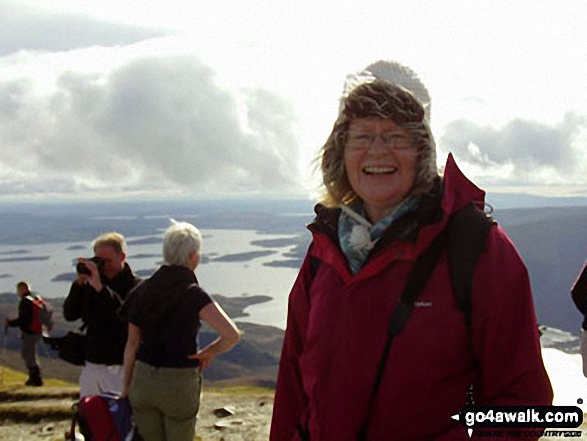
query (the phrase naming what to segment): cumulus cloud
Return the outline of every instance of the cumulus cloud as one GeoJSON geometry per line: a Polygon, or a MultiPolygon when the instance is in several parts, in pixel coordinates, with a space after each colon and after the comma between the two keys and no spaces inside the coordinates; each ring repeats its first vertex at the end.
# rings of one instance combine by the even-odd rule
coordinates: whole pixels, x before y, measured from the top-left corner
{"type": "Polygon", "coordinates": [[[296,119],[293,107],[281,97],[262,89],[233,90],[219,85],[213,70],[191,55],[138,57],[107,73],[63,72],[50,92],[41,93],[28,78],[17,78],[0,84],[0,193],[13,193],[20,188],[22,192],[38,190],[67,192],[92,190],[113,191],[178,189],[191,192],[286,191],[295,191],[298,187],[296,119]]]}
{"type": "Polygon", "coordinates": [[[586,145],[585,132],[587,121],[584,117],[574,113],[567,113],[562,122],[554,125],[519,119],[512,120],[500,128],[481,126],[466,120],[458,120],[447,125],[440,139],[440,144],[444,150],[451,151],[461,160],[466,162],[482,173],[482,170],[490,171],[493,183],[507,180],[511,183],[530,183],[537,181],[544,183],[544,179],[560,182],[579,178],[584,185],[587,181],[583,173],[585,168],[584,151],[586,145]],[[507,171],[505,175],[492,173],[496,170],[507,171]]]}
{"type": "Polygon", "coordinates": [[[106,46],[125,45],[169,34],[167,31],[114,23],[78,14],[42,10],[11,2],[1,2],[0,7],[0,56],[7,55],[22,50],[59,51],[69,50],[87,47],[95,45],[106,46]]]}

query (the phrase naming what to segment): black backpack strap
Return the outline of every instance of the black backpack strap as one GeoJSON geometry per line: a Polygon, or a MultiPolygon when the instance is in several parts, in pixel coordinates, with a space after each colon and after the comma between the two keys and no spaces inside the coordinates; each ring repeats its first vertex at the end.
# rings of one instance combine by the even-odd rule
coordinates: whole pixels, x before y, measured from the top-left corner
{"type": "MultiPolygon", "coordinates": [[[[486,241],[491,227],[495,224],[494,220],[473,204],[469,204],[451,216],[446,229],[438,235],[427,249],[417,260],[411,272],[401,297],[391,316],[388,328],[388,335],[378,367],[375,380],[369,401],[365,419],[358,433],[358,440],[365,441],[374,406],[381,383],[394,337],[401,333],[410,315],[415,302],[426,286],[438,262],[442,251],[446,246],[451,282],[458,307],[466,314],[467,326],[470,326],[472,284],[475,268],[478,260],[485,247],[486,241]]],[[[321,263],[320,259],[310,256],[310,267],[311,279],[313,282],[321,263]]],[[[473,389],[469,390],[470,401],[473,389]]]]}
{"type": "Polygon", "coordinates": [[[475,268],[478,260],[485,248],[490,229],[495,224],[494,220],[483,211],[472,204],[469,204],[452,215],[447,227],[448,231],[448,240],[447,251],[451,283],[458,307],[466,316],[467,326],[470,327],[471,315],[471,305],[472,287],[475,268]]]}
{"type": "MultiPolygon", "coordinates": [[[[447,254],[451,283],[458,308],[464,312],[467,328],[470,335],[471,327],[471,305],[473,278],[478,259],[484,250],[491,227],[495,224],[494,220],[483,211],[473,204],[469,204],[452,215],[447,227],[448,237],[447,254]]],[[[467,405],[474,405],[473,390],[472,385],[467,389],[466,398],[467,405]]]]}
{"type": "Polygon", "coordinates": [[[319,268],[321,264],[321,259],[312,255],[310,255],[310,271],[311,279],[309,280],[313,281],[315,278],[317,274],[319,268]]]}
{"type": "Polygon", "coordinates": [[[378,367],[370,398],[368,404],[366,416],[362,425],[359,430],[358,435],[358,440],[365,440],[372,415],[374,406],[385,370],[392,343],[395,337],[401,333],[411,313],[415,302],[426,286],[433,272],[436,267],[442,251],[446,244],[447,234],[444,230],[435,238],[430,246],[418,257],[410,274],[403,292],[397,305],[391,315],[388,330],[387,338],[378,367]]]}
{"type": "MultiPolygon", "coordinates": [[[[312,284],[317,274],[319,268],[322,262],[320,259],[312,255],[312,249],[314,246],[314,242],[311,242],[308,250],[310,262],[310,285],[312,284]]],[[[309,441],[311,440],[308,428],[309,426],[309,421],[306,421],[305,424],[300,421],[298,421],[296,425],[296,429],[299,437],[301,441],[309,441]]],[[[309,292],[307,293],[308,301],[310,301],[309,292]]]]}

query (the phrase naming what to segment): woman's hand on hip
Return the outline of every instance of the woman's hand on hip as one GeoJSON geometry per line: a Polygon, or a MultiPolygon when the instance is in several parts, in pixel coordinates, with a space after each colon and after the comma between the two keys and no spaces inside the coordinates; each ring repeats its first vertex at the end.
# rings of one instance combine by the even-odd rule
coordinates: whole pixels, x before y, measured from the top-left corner
{"type": "Polygon", "coordinates": [[[204,370],[204,369],[208,368],[212,361],[216,356],[213,352],[207,348],[207,349],[202,350],[195,354],[188,356],[189,359],[194,360],[199,360],[199,366],[200,370],[204,370]]]}

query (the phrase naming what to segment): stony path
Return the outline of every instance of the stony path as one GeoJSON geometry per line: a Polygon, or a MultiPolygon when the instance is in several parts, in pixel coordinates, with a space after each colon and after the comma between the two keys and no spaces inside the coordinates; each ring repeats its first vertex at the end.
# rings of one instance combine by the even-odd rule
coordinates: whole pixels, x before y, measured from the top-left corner
{"type": "MultiPolygon", "coordinates": [[[[271,390],[253,389],[230,389],[217,391],[211,390],[205,391],[198,419],[196,441],[268,441],[270,423],[273,406],[273,394],[271,390]],[[233,413],[229,417],[220,417],[215,414],[215,409],[224,408],[233,413]]],[[[64,434],[70,427],[69,417],[77,392],[75,388],[42,388],[38,389],[17,389],[6,392],[0,392],[0,441],[53,441],[64,440],[64,434]]],[[[585,436],[578,438],[554,437],[542,438],[542,441],[559,441],[571,439],[587,439],[587,421],[581,428],[585,436]]]]}
{"type": "MultiPolygon", "coordinates": [[[[207,441],[260,441],[268,439],[273,402],[272,392],[258,389],[237,389],[226,391],[205,391],[198,419],[196,440],[207,441]],[[234,414],[226,417],[216,417],[214,410],[219,408],[226,408],[234,414]]],[[[57,388],[51,390],[43,388],[39,389],[16,389],[9,392],[0,393],[0,441],[52,441],[63,440],[65,432],[69,429],[69,418],[71,406],[75,401],[76,390],[57,388]]]]}

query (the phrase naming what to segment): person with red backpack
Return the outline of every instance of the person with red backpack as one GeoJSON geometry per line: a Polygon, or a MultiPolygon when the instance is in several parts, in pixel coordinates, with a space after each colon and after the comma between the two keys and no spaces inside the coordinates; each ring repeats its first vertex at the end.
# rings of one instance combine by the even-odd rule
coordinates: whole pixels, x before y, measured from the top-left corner
{"type": "Polygon", "coordinates": [[[39,296],[31,293],[28,282],[21,281],[17,285],[17,293],[21,299],[19,305],[19,314],[17,318],[11,320],[6,318],[6,327],[19,327],[22,332],[22,348],[21,353],[29,374],[29,378],[24,385],[37,387],[43,385],[37,353],[37,346],[42,337],[43,325],[51,332],[53,324],[51,318],[50,310],[47,303],[39,296]]]}

